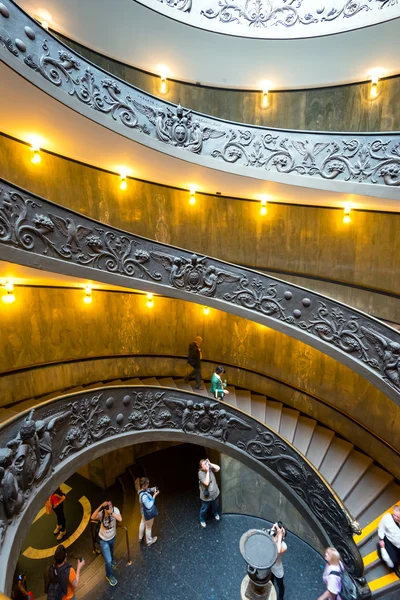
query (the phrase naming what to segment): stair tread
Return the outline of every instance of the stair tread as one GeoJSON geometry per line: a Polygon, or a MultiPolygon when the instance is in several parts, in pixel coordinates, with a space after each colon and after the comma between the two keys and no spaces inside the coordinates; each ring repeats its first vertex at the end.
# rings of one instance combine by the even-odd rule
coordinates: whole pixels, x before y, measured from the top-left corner
{"type": "Polygon", "coordinates": [[[378,562],[378,563],[374,565],[374,567],[367,572],[366,571],[365,575],[367,582],[369,582],[373,580],[388,574],[392,572],[391,571],[386,565],[386,564],[381,561],[378,562]]]}
{"type": "Polygon", "coordinates": [[[123,385],[123,383],[121,379],[118,379],[109,381],[103,383],[100,387],[111,387],[123,385]]]}
{"type": "Polygon", "coordinates": [[[307,452],[307,457],[318,470],[326,454],[334,436],[335,435],[333,431],[319,425],[316,425],[313,436],[310,443],[309,448],[307,452]]]}
{"type": "Polygon", "coordinates": [[[256,419],[264,423],[265,423],[266,399],[266,397],[261,395],[251,393],[251,415],[256,419]]]}
{"type": "Polygon", "coordinates": [[[141,379],[141,384],[144,385],[161,387],[161,385],[156,377],[149,377],[147,378],[141,379]]]}
{"type": "Polygon", "coordinates": [[[187,391],[192,392],[193,390],[190,384],[191,383],[188,383],[182,379],[177,379],[176,381],[175,379],[175,383],[177,387],[177,388],[183,391],[187,391]]]}
{"type": "Polygon", "coordinates": [[[251,395],[250,391],[246,390],[237,390],[236,388],[236,398],[237,408],[249,414],[251,413],[251,395]]]}
{"type": "Polygon", "coordinates": [[[130,385],[128,386],[135,385],[142,385],[142,383],[140,379],[138,378],[133,378],[131,379],[125,380],[124,383],[126,385],[130,385]]]}
{"type": "Polygon", "coordinates": [[[279,431],[279,434],[286,439],[291,443],[294,437],[296,429],[298,417],[299,417],[299,411],[289,408],[283,407],[279,431]]]}
{"type": "Polygon", "coordinates": [[[309,418],[302,415],[299,415],[297,422],[296,431],[292,442],[296,449],[304,455],[306,455],[314,432],[315,427],[317,423],[314,419],[309,418]]]}
{"type": "Polygon", "coordinates": [[[14,410],[19,413],[34,407],[40,403],[40,400],[36,398],[32,398],[28,399],[23,401],[24,402],[19,403],[12,408],[12,410],[14,410]]]}
{"type": "Polygon", "coordinates": [[[354,488],[365,472],[372,463],[372,459],[364,454],[356,450],[352,450],[337,476],[332,483],[332,487],[342,500],[345,500],[346,498],[354,488]]]}
{"type": "Polygon", "coordinates": [[[266,408],[265,421],[266,425],[278,433],[279,431],[283,404],[279,402],[268,400],[266,402],[266,408]]]}
{"type": "Polygon", "coordinates": [[[167,377],[165,378],[161,378],[158,380],[159,382],[162,387],[168,387],[175,388],[177,387],[173,378],[171,377],[167,377]]]}
{"type": "Polygon", "coordinates": [[[330,484],[334,479],[347,459],[354,447],[351,443],[336,436],[335,436],[332,441],[326,454],[320,466],[320,472],[330,484]]]}
{"type": "Polygon", "coordinates": [[[393,479],[392,475],[377,466],[372,464],[362,477],[356,486],[346,499],[346,507],[356,520],[360,514],[375,500],[393,479]]]}
{"type": "Polygon", "coordinates": [[[10,409],[1,408],[0,411],[0,423],[2,423],[13,417],[17,414],[18,414],[17,411],[10,409]]]}
{"type": "Polygon", "coordinates": [[[361,514],[358,520],[362,528],[368,525],[378,517],[389,511],[392,506],[400,502],[400,485],[392,481],[387,487],[373,503],[361,514]]]}
{"type": "Polygon", "coordinates": [[[68,388],[63,392],[63,395],[68,394],[69,394],[81,391],[85,389],[87,389],[82,386],[74,386],[76,387],[68,388]]]}
{"type": "Polygon", "coordinates": [[[231,406],[236,408],[237,407],[236,388],[228,385],[227,389],[230,393],[225,397],[224,401],[231,406]]]}
{"type": "Polygon", "coordinates": [[[201,388],[203,389],[196,389],[195,384],[188,384],[191,385],[191,391],[195,393],[206,397],[210,399],[211,399],[212,396],[209,393],[208,388],[209,390],[209,385],[207,385],[203,382],[205,381],[201,381],[201,388]]]}

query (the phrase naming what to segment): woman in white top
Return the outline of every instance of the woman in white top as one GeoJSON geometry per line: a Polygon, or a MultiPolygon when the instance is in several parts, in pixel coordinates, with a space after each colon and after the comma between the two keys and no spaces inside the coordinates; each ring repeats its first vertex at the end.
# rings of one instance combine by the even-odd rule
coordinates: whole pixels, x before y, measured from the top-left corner
{"type": "Polygon", "coordinates": [[[328,547],[325,552],[325,559],[327,563],[323,573],[323,580],[327,588],[323,594],[319,596],[318,600],[341,600],[340,592],[341,590],[341,581],[340,576],[332,573],[333,571],[337,572],[344,568],[341,562],[339,552],[334,548],[328,547]]]}
{"type": "Polygon", "coordinates": [[[272,582],[276,585],[278,592],[278,600],[284,600],[284,570],[282,562],[282,557],[283,553],[287,551],[287,546],[284,540],[286,533],[284,528],[280,527],[278,523],[275,523],[271,529],[271,533],[275,530],[274,540],[277,546],[278,554],[277,560],[271,569],[272,577],[272,582]]]}

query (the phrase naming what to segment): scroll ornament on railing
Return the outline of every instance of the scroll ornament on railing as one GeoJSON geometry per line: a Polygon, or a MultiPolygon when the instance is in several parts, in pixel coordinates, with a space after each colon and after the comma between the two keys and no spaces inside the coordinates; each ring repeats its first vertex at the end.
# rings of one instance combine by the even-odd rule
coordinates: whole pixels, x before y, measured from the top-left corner
{"type": "Polygon", "coordinates": [[[142,386],[81,392],[45,403],[18,420],[0,428],[0,545],[4,540],[9,525],[17,520],[29,501],[55,468],[72,459],[75,454],[89,449],[93,445],[121,435],[134,434],[143,431],[170,430],[172,440],[174,432],[181,432],[210,439],[240,450],[251,459],[265,466],[279,477],[286,489],[299,498],[330,539],[339,547],[344,561],[351,572],[358,576],[362,575],[362,562],[351,535],[360,529],[332,491],[307,460],[277,434],[247,415],[218,401],[209,401],[180,390],[161,390],[142,386]]]}
{"type": "Polygon", "coordinates": [[[89,109],[94,120],[100,115],[106,119],[111,129],[114,122],[121,126],[127,137],[134,137],[132,132],[136,132],[144,138],[141,142],[145,144],[147,135],[158,142],[165,152],[174,147],[182,152],[206,158],[208,165],[219,169],[225,164],[248,169],[249,177],[257,172],[282,174],[326,180],[400,186],[400,138],[398,134],[366,134],[308,133],[242,125],[209,117],[155,98],[114,77],[86,61],[42,29],[9,0],[8,7],[0,2],[0,42],[6,61],[8,52],[23,67],[37,75],[36,82],[44,81],[65,94],[65,103],[71,107],[71,98],[89,109]]]}
{"type": "Polygon", "coordinates": [[[344,364],[358,363],[368,368],[383,382],[386,393],[392,389],[392,396],[398,403],[400,391],[400,333],[365,314],[331,299],[260,273],[218,260],[161,244],[102,224],[45,200],[34,197],[3,181],[0,185],[0,244],[39,256],[61,260],[71,265],[87,266],[100,272],[124,276],[137,281],[143,280],[182,292],[182,299],[193,294],[205,300],[211,298],[221,300],[221,307],[229,311],[233,306],[243,308],[243,315],[250,319],[252,314],[267,317],[269,326],[281,323],[288,327],[287,332],[296,337],[296,330],[307,333],[310,344],[323,342],[327,354],[332,349],[340,349],[344,364]]]}

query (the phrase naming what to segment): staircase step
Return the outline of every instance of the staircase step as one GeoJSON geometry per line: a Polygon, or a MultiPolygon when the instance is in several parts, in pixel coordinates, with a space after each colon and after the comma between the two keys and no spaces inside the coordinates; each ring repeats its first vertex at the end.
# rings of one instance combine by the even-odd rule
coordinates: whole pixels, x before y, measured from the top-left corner
{"type": "Polygon", "coordinates": [[[103,383],[101,387],[111,387],[123,385],[124,383],[121,379],[117,379],[115,380],[108,381],[104,383],[103,383]]]}
{"type": "Polygon", "coordinates": [[[332,441],[326,454],[320,466],[320,471],[329,484],[331,483],[337,475],[354,447],[352,444],[336,436],[335,436],[332,441]]]}
{"type": "Polygon", "coordinates": [[[358,519],[358,521],[363,529],[362,535],[354,536],[355,542],[361,547],[362,545],[364,553],[364,546],[370,537],[376,536],[377,528],[380,520],[385,513],[390,512],[393,506],[400,503],[400,486],[396,483],[392,481],[387,487],[373,503],[362,513],[358,519]]]}
{"type": "Polygon", "coordinates": [[[274,401],[268,400],[266,402],[266,408],[265,421],[266,425],[275,431],[279,432],[282,410],[282,403],[274,401]]]}
{"type": "Polygon", "coordinates": [[[335,435],[333,431],[319,425],[316,425],[313,436],[310,443],[309,448],[307,452],[307,459],[315,466],[318,470],[326,454],[335,435]]]}
{"type": "Polygon", "coordinates": [[[251,413],[251,393],[247,390],[240,390],[236,389],[236,396],[237,408],[249,414],[251,413]]]}
{"type": "Polygon", "coordinates": [[[236,408],[237,406],[236,392],[236,388],[228,385],[226,389],[229,391],[229,394],[225,396],[225,397],[224,401],[231,406],[236,408]]]}
{"type": "Polygon", "coordinates": [[[142,385],[142,383],[140,379],[138,378],[132,378],[124,381],[124,385],[130,385],[128,386],[137,385],[142,385]]]}
{"type": "Polygon", "coordinates": [[[317,422],[313,419],[300,415],[297,421],[296,431],[292,442],[296,449],[300,452],[305,456],[306,456],[317,422]]]}
{"type": "Polygon", "coordinates": [[[142,385],[153,386],[161,387],[161,385],[156,377],[150,377],[148,378],[141,379],[141,383],[142,385]]]}
{"type": "Polygon", "coordinates": [[[13,417],[17,414],[18,414],[17,411],[15,411],[11,409],[7,409],[1,408],[0,411],[0,423],[2,423],[13,417]]]}
{"type": "Polygon", "coordinates": [[[297,423],[298,418],[300,413],[296,410],[284,407],[283,406],[279,432],[285,439],[292,443],[295,435],[297,423]]]}
{"type": "Polygon", "coordinates": [[[190,383],[185,382],[184,379],[176,379],[175,382],[177,388],[183,391],[193,392],[193,390],[190,384],[190,383]]]}
{"type": "Polygon", "coordinates": [[[173,378],[171,377],[165,377],[167,378],[162,378],[158,379],[160,385],[163,387],[177,388],[177,387],[173,378]]]}
{"type": "Polygon", "coordinates": [[[345,501],[348,496],[358,483],[366,471],[372,463],[372,459],[369,457],[353,449],[348,458],[332,483],[332,487],[342,500],[345,501]]]}
{"type": "Polygon", "coordinates": [[[208,391],[210,386],[205,384],[204,381],[201,381],[201,388],[203,389],[196,389],[194,381],[191,385],[191,391],[195,393],[206,397],[211,400],[212,396],[208,393],[210,392],[208,391]]]}
{"type": "Polygon", "coordinates": [[[40,404],[40,400],[36,398],[32,398],[28,399],[23,401],[24,402],[19,403],[11,408],[11,410],[14,410],[19,413],[29,409],[33,408],[39,404],[40,404]]]}
{"type": "Polygon", "coordinates": [[[370,506],[373,502],[393,480],[393,476],[387,472],[375,465],[371,465],[371,466],[362,477],[354,490],[350,493],[346,499],[346,507],[355,519],[370,506]]]}
{"type": "Polygon", "coordinates": [[[251,393],[251,415],[256,419],[265,424],[266,401],[266,397],[261,395],[251,393]]]}

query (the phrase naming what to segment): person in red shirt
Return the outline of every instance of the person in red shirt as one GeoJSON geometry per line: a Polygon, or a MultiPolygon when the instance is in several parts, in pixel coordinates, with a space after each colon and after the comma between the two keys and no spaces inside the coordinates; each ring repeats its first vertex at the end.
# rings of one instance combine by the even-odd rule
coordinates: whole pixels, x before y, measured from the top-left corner
{"type": "Polygon", "coordinates": [[[63,539],[66,535],[66,521],[64,513],[63,503],[66,499],[65,495],[59,487],[53,493],[50,498],[50,502],[53,509],[57,517],[57,525],[54,531],[54,534],[57,535],[57,540],[59,541],[63,539]]]}

